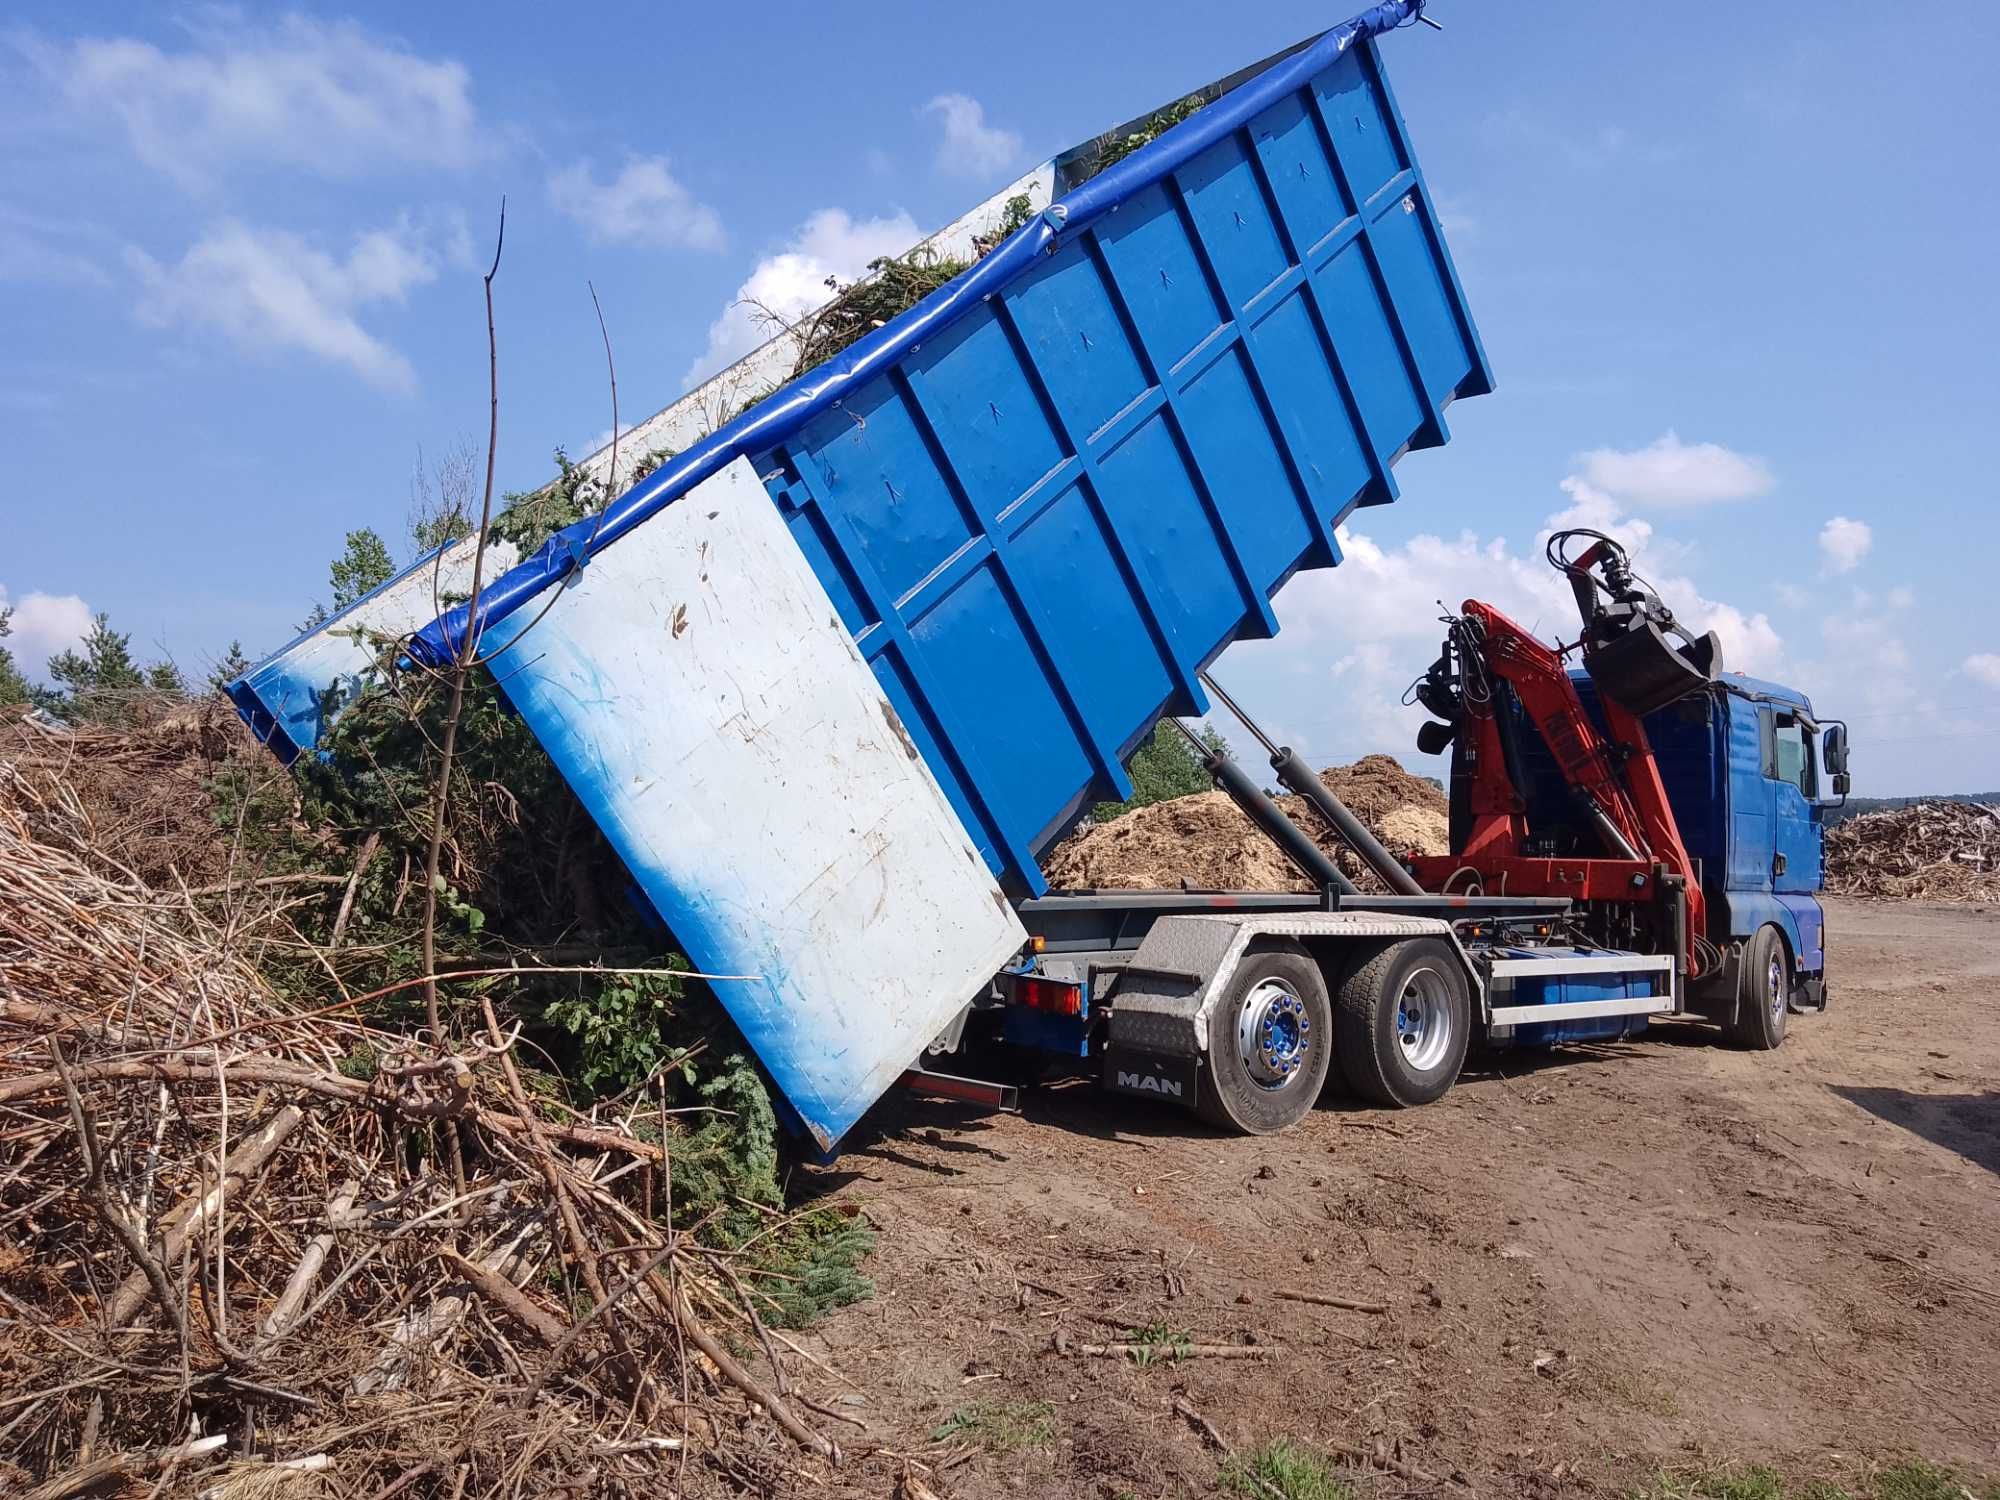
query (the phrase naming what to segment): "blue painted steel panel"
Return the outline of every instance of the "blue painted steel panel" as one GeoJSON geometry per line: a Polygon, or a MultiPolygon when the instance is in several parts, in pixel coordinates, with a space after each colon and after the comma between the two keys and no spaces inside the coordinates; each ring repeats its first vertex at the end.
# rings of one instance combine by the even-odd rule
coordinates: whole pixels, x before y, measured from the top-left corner
{"type": "MultiPolygon", "coordinates": [[[[1507,1005],[1548,1005],[1654,996],[1664,993],[1662,974],[1657,970],[1636,970],[1631,973],[1552,973],[1545,977],[1525,973],[1510,980],[1507,1005]]],[[[1494,1028],[1487,1041],[1495,1047],[1543,1047],[1582,1041],[1615,1039],[1638,1034],[1647,1028],[1648,1016],[1617,1016],[1579,1017],[1548,1023],[1522,1023],[1494,1028]]],[[[1555,970],[1564,958],[1601,958],[1614,956],[1610,950],[1585,947],[1560,946],[1539,948],[1496,948],[1495,957],[1547,961],[1555,970]]]]}
{"type": "MultiPolygon", "coordinates": [[[[1232,640],[1276,631],[1270,597],[1296,569],[1337,563],[1334,529],[1355,505],[1394,499],[1390,467],[1404,450],[1444,442],[1443,406],[1492,386],[1427,190],[1382,71],[1373,35],[1408,22],[1421,6],[1398,0],[1331,30],[1070,194],[925,303],[768,399],[497,582],[482,603],[482,629],[567,575],[577,551],[609,547],[736,455],[748,456],[989,865],[1017,895],[1045,889],[1035,856],[1090,803],[1130,793],[1122,763],[1162,713],[1206,711],[1196,673],[1232,640]]],[[[432,663],[446,657],[471,623],[460,608],[416,636],[410,654],[432,663]]]]}

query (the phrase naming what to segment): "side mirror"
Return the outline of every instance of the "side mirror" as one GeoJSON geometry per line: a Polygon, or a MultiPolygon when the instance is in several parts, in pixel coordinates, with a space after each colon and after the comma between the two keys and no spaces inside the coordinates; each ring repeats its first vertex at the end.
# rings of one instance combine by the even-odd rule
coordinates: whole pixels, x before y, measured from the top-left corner
{"type": "Polygon", "coordinates": [[[1841,723],[1833,723],[1826,728],[1823,735],[1822,754],[1823,765],[1828,773],[1837,778],[1845,775],[1849,768],[1849,752],[1846,726],[1841,723]]]}
{"type": "Polygon", "coordinates": [[[1831,780],[1834,793],[1844,799],[1849,795],[1851,787],[1851,775],[1844,770],[1833,774],[1831,780]]]}

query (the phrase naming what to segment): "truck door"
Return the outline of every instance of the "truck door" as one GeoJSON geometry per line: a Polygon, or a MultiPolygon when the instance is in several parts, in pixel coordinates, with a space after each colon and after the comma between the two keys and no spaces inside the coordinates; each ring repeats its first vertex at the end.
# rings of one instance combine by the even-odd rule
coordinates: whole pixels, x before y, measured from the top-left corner
{"type": "Polygon", "coordinates": [[[1811,813],[1818,789],[1814,726],[1801,713],[1783,707],[1764,707],[1759,710],[1765,745],[1764,775],[1772,784],[1772,889],[1778,893],[1815,893],[1821,885],[1821,830],[1811,813]]]}

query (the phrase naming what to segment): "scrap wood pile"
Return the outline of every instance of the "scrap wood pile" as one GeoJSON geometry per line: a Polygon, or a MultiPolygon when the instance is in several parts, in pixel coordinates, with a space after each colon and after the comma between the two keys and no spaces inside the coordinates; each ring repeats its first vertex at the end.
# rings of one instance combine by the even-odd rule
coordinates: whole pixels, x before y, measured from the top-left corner
{"type": "MultiPolygon", "coordinates": [[[[1053,887],[1066,890],[1105,889],[1309,890],[1311,886],[1224,792],[1213,791],[1157,802],[1084,829],[1056,847],[1044,865],[1053,887]]],[[[1375,753],[1350,765],[1326,768],[1320,778],[1393,853],[1441,854],[1449,851],[1446,796],[1434,782],[1406,771],[1393,757],[1375,753]]],[[[1380,882],[1299,797],[1286,794],[1275,801],[1363,890],[1380,890],[1380,882]]]]}
{"type": "MultiPolygon", "coordinates": [[[[838,1455],[779,1364],[778,1296],[753,1241],[725,1251],[670,1226],[675,1164],[664,1096],[642,1088],[587,1115],[530,1086],[517,1029],[502,1030],[488,1001],[476,1038],[446,1049],[356,1022],[337,992],[320,1006],[279,1000],[188,889],[156,890],[98,856],[86,807],[61,776],[0,760],[0,1493],[53,1500],[96,1495],[344,1495],[657,1492],[715,1481],[756,1490],[838,1455]]],[[[769,1237],[786,1234],[790,1216],[762,1208],[769,1237]]]]}
{"type": "Polygon", "coordinates": [[[1865,813],[1842,822],[1825,835],[1826,888],[1833,892],[1874,898],[1962,902],[2000,901],[2000,808],[1975,803],[1935,801],[1865,813]]]}

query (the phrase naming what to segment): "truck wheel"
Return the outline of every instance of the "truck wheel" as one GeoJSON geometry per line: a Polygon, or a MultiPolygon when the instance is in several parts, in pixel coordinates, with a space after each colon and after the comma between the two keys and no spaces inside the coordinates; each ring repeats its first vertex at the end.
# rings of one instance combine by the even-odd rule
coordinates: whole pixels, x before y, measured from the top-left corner
{"type": "Polygon", "coordinates": [[[1247,954],[1237,968],[1225,993],[1215,1001],[1209,1017],[1207,1059],[1198,1094],[1199,1113],[1213,1125],[1248,1134],[1271,1134],[1294,1125],[1310,1111],[1321,1092],[1329,1066],[1331,1047],[1330,1004],[1321,970],[1301,947],[1292,943],[1270,943],[1247,954]]]}
{"type": "Polygon", "coordinates": [[[1774,1050],[1782,1044],[1786,1029],[1786,1013],[1792,982],[1786,946],[1776,926],[1768,924],[1759,928],[1747,946],[1743,958],[1737,1007],[1731,1033],[1738,1044],[1753,1050],[1774,1050]]]}
{"type": "Polygon", "coordinates": [[[1451,1087],[1463,1064],[1471,1033],[1471,994],[1462,966],[1450,946],[1437,938],[1421,938],[1391,943],[1347,975],[1335,1003],[1334,1036],[1343,1072],[1354,1092],[1367,1101],[1390,1107],[1409,1107],[1435,1101],[1451,1087]]]}

